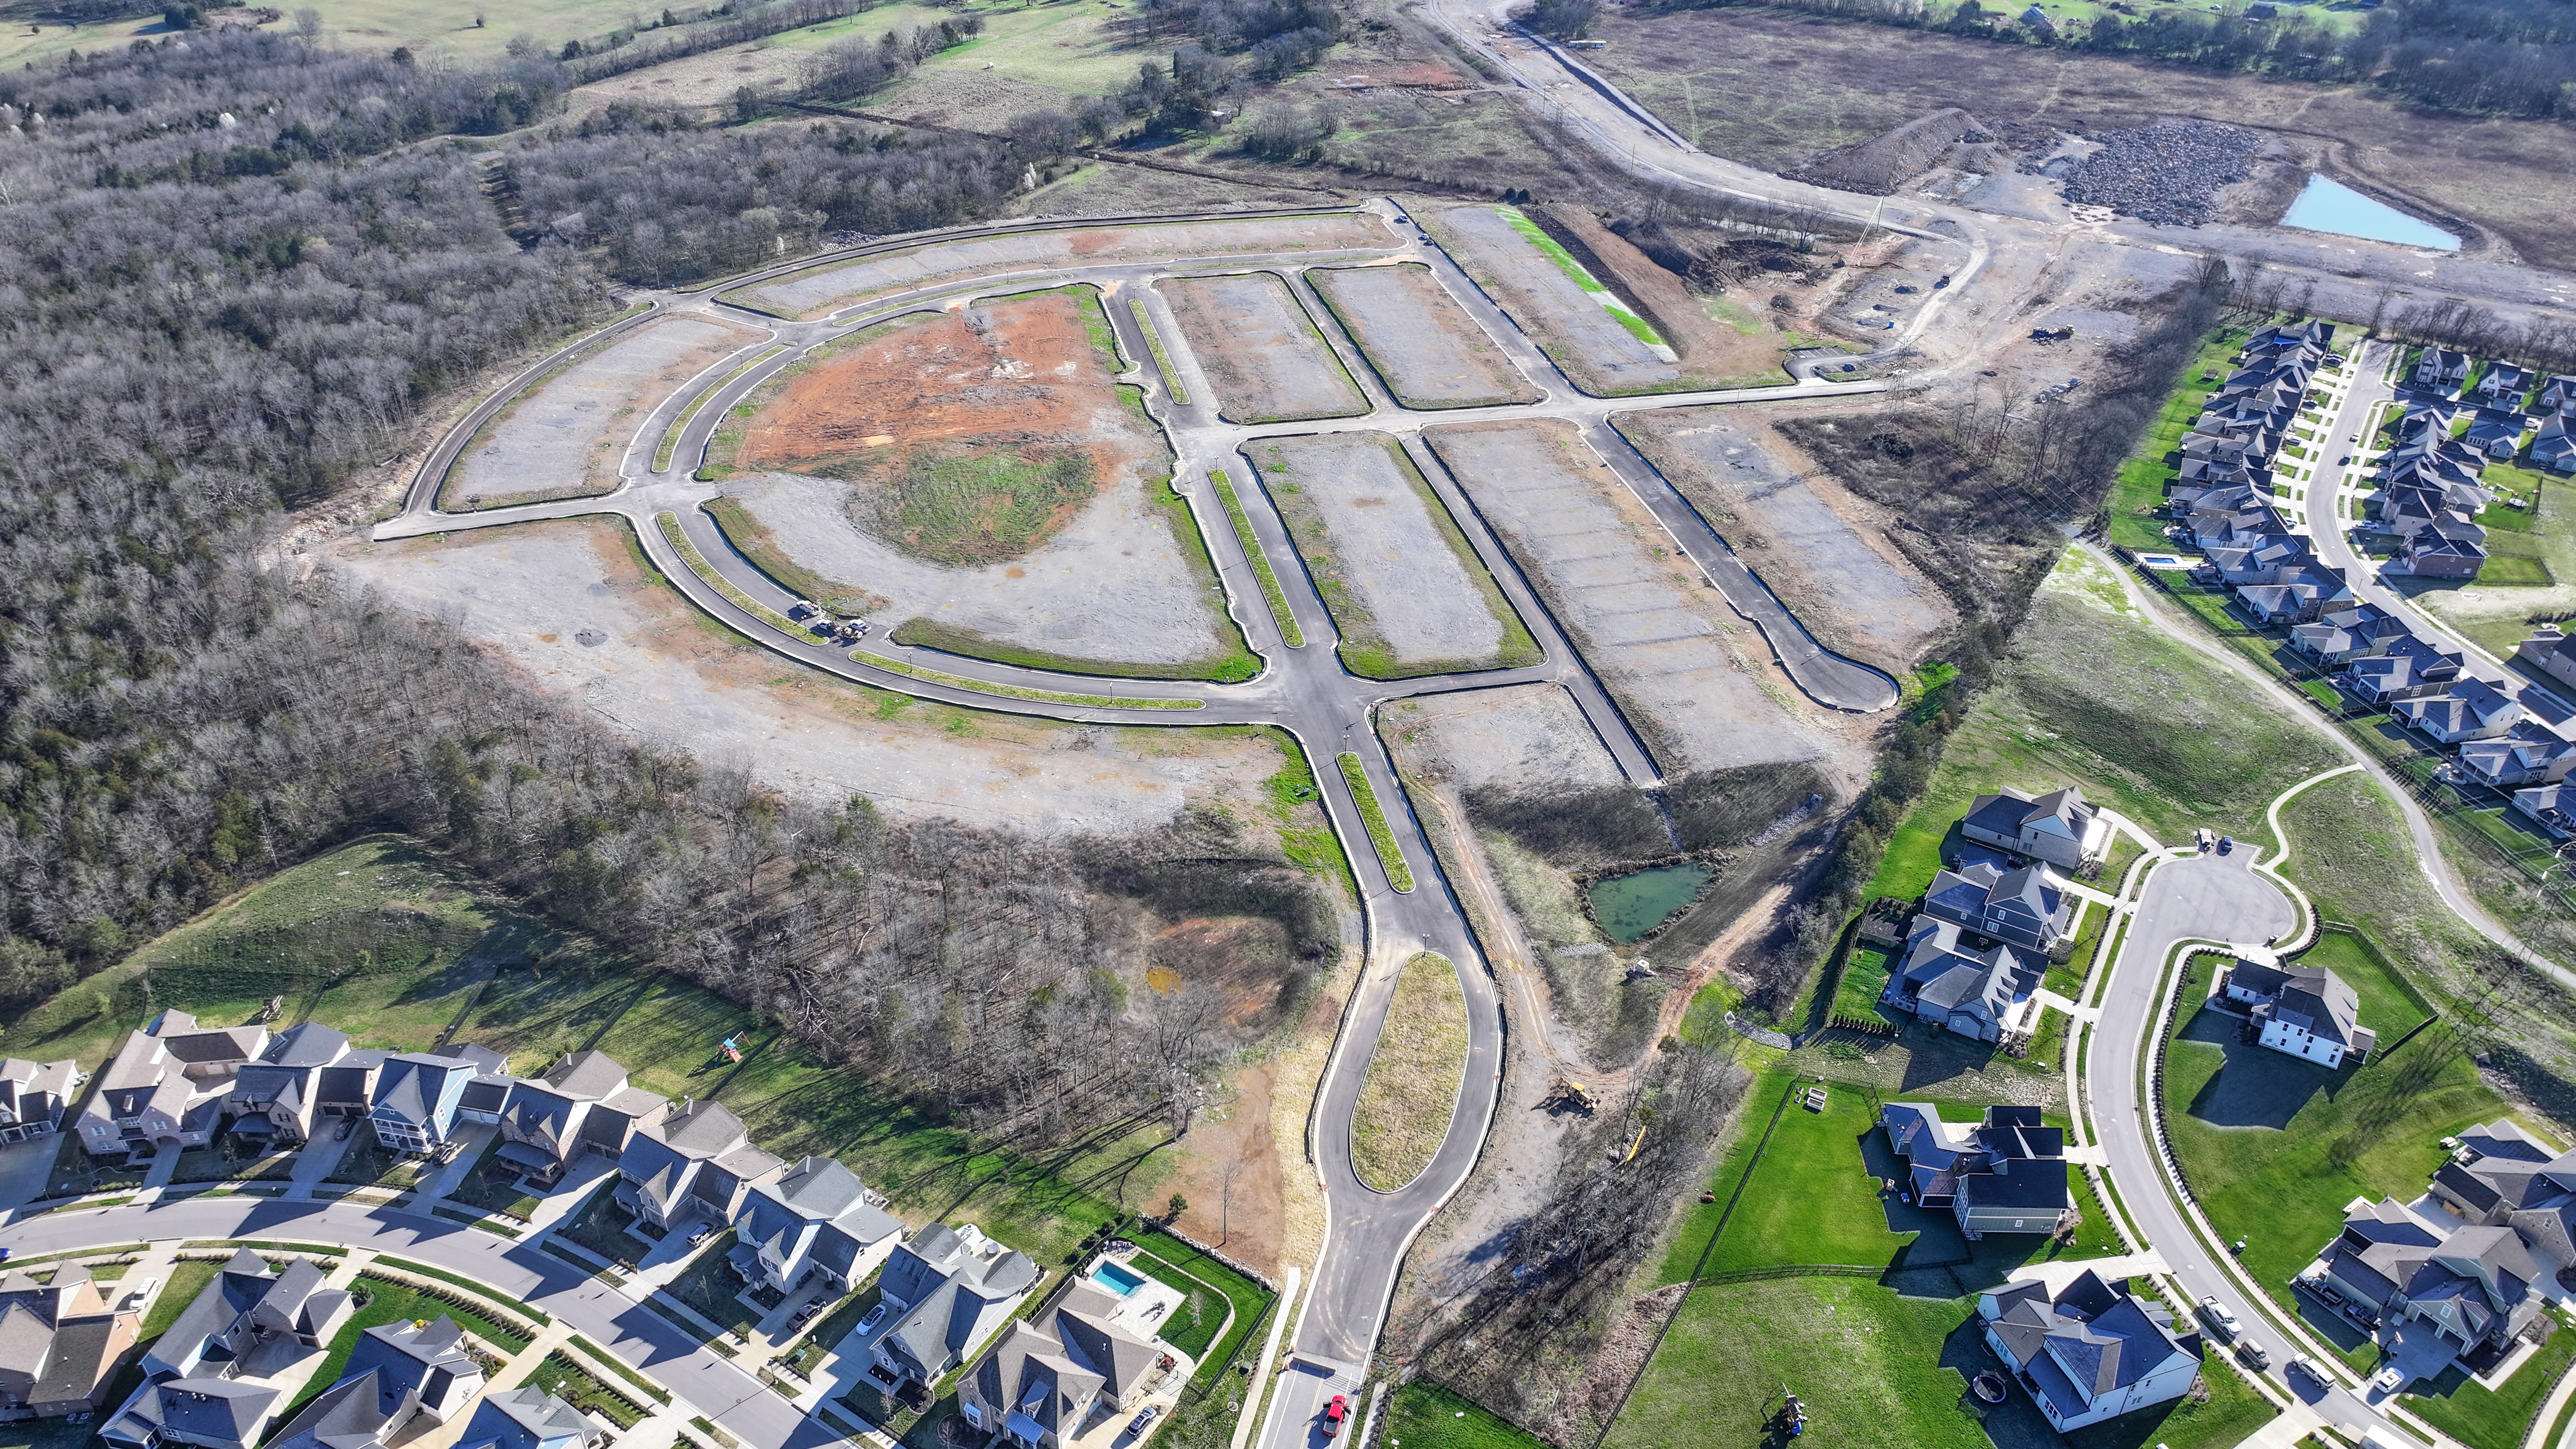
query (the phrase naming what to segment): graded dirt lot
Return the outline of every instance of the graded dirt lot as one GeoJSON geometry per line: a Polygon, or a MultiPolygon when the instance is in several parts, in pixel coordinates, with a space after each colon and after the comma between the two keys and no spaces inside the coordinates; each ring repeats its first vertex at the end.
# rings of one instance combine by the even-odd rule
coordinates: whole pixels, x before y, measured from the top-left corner
{"type": "Polygon", "coordinates": [[[1503,211],[1484,204],[1414,212],[1468,274],[1495,298],[1580,388],[1599,396],[1673,389],[1684,385],[1684,372],[1675,362],[1664,360],[1581,287],[1557,262],[1513,227],[1503,211]]]}
{"type": "Polygon", "coordinates": [[[729,353],[763,339],[757,330],[704,317],[678,316],[645,325],[576,360],[539,383],[482,429],[458,460],[441,489],[439,507],[464,510],[606,493],[618,486],[618,468],[641,415],[682,384],[729,353]]]}
{"type": "Polygon", "coordinates": [[[1387,266],[1309,270],[1305,275],[1356,342],[1393,395],[1408,408],[1440,408],[1534,402],[1541,396],[1457,302],[1448,296],[1430,269],[1416,262],[1387,266]]]}
{"type": "Polygon", "coordinates": [[[1265,440],[1251,446],[1260,481],[1286,525],[1342,636],[1340,654],[1348,668],[1370,678],[1391,678],[1535,662],[1536,649],[1446,511],[1387,434],[1363,432],[1265,440]]]}
{"type": "Polygon", "coordinates": [[[1901,674],[1953,616],[1937,589],[1917,574],[1864,516],[1866,507],[1826,478],[1792,471],[1792,454],[1768,427],[1711,408],[1653,410],[1620,417],[1620,429],[1690,499],[1742,558],[1818,638],[1837,651],[1901,674]],[[1864,515],[1859,526],[1841,510],[1864,515]]]}
{"type": "Polygon", "coordinates": [[[1425,430],[1427,439],[1506,545],[1668,772],[1811,758],[1823,749],[1754,671],[1768,650],[1684,559],[1670,554],[1669,541],[1633,497],[1563,423],[1451,424],[1425,430]]]}
{"type": "Polygon", "coordinates": [[[1514,789],[1544,787],[1575,789],[1621,786],[1625,778],[1572,697],[1560,686],[1548,683],[1418,696],[1404,701],[1389,717],[1388,726],[1405,743],[1422,745],[1442,781],[1465,791],[1495,786],[1514,789]]]}
{"type": "Polygon", "coordinates": [[[522,665],[543,692],[589,710],[643,740],[692,753],[705,764],[747,767],[755,777],[818,803],[835,804],[861,793],[892,814],[1051,834],[1142,832],[1166,824],[1188,805],[1222,804],[1244,820],[1271,820],[1275,804],[1264,782],[1282,767],[1278,749],[1249,732],[1077,726],[928,703],[831,679],[733,635],[644,573],[620,523],[584,519],[382,544],[351,541],[337,547],[331,565],[353,583],[374,586],[393,604],[457,620],[468,635],[522,665]]]}
{"type": "Polygon", "coordinates": [[[1774,170],[1791,170],[1818,153],[1868,138],[1946,106],[1959,106],[1992,125],[2025,124],[2079,133],[2132,128],[2162,116],[2195,117],[2266,129],[2311,164],[2419,199],[2432,214],[2453,213],[2498,234],[2528,262],[2560,268],[2576,266],[2576,236],[2564,224],[2569,185],[2565,128],[2549,122],[2419,115],[2358,88],[2328,87],[2145,63],[2060,49],[2006,44],[1734,6],[1636,19],[1606,14],[1592,32],[1609,43],[1586,60],[1707,152],[1774,170]]]}
{"type": "MultiPolygon", "coordinates": [[[[1573,205],[1553,205],[1536,209],[1552,235],[1557,236],[1586,268],[1636,306],[1677,353],[1684,384],[1695,387],[1777,386],[1791,380],[1781,364],[1785,348],[1804,339],[1783,335],[1776,326],[1784,320],[1782,311],[1767,304],[1774,290],[1762,288],[1747,307],[1693,294],[1680,278],[1604,225],[1591,210],[1573,205]]],[[[1759,273],[1765,281],[1781,274],[1759,273]]]]}
{"type": "Polygon", "coordinates": [[[726,296],[747,306],[797,318],[817,316],[876,293],[983,274],[1124,261],[1390,250],[1394,237],[1374,215],[1325,212],[1310,216],[1234,221],[1193,222],[1030,233],[910,249],[836,266],[823,266],[726,296]]]}
{"type": "Polygon", "coordinates": [[[1217,391],[1222,417],[1236,423],[1263,423],[1349,416],[1367,412],[1368,405],[1302,307],[1276,273],[1261,271],[1228,275],[1172,279],[1155,284],[1168,301],[1197,362],[1217,391]]]}
{"type": "Polygon", "coordinates": [[[1099,317],[1088,289],[1071,288],[907,318],[848,342],[769,383],[710,450],[710,461],[734,476],[726,511],[738,509],[753,526],[728,532],[737,548],[784,580],[810,575],[874,597],[882,626],[914,623],[933,632],[919,642],[972,653],[1099,668],[1130,663],[1163,673],[1228,656],[1235,646],[1221,594],[1185,504],[1165,488],[1171,458],[1162,435],[1113,381],[1093,333],[1099,317]]]}

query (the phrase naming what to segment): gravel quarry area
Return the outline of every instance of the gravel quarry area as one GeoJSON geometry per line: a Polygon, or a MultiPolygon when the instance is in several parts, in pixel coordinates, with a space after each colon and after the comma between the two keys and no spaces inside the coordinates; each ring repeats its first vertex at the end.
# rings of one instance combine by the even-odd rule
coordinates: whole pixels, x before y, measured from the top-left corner
{"type": "Polygon", "coordinates": [[[1245,820],[1270,818],[1265,781],[1281,768],[1278,749],[1248,733],[1074,725],[922,702],[828,677],[735,635],[641,572],[621,523],[576,519],[384,544],[350,541],[337,546],[329,565],[350,583],[376,587],[390,603],[456,621],[469,636],[515,660],[545,694],[591,711],[641,740],[690,753],[705,764],[746,766],[754,776],[817,804],[836,805],[862,793],[890,814],[1050,835],[1141,832],[1163,826],[1189,805],[1223,804],[1245,820]]]}
{"type": "Polygon", "coordinates": [[[1824,749],[1753,671],[1768,649],[1683,558],[1619,480],[1594,458],[1567,424],[1529,423],[1447,425],[1426,429],[1426,438],[1495,530],[1668,772],[1813,758],[1824,749]]]}
{"type": "Polygon", "coordinates": [[[1535,402],[1541,396],[1459,304],[1447,294],[1431,269],[1416,262],[1388,266],[1312,269],[1304,274],[1348,331],[1399,402],[1411,408],[1439,408],[1535,402]]]}
{"type": "Polygon", "coordinates": [[[644,413],[692,377],[737,350],[765,339],[761,331],[704,317],[675,315],[628,332],[543,380],[484,427],[463,453],[440,491],[439,507],[455,511],[606,493],[619,485],[618,469],[644,413]]]}
{"type": "Polygon", "coordinates": [[[917,558],[859,527],[850,517],[851,485],[792,474],[766,473],[736,481],[728,491],[769,530],[771,545],[820,575],[861,585],[886,601],[874,618],[882,631],[917,618],[1077,660],[1179,665],[1227,653],[1223,599],[1182,551],[1202,545],[1175,537],[1174,527],[1189,527],[1175,507],[1154,501],[1161,488],[1134,480],[1101,490],[1047,541],[1012,562],[953,568],[917,558]]]}
{"type": "Polygon", "coordinates": [[[1953,616],[1936,589],[1882,541],[1866,537],[1775,451],[1776,443],[1713,408],[1661,410],[1625,415],[1619,427],[1709,520],[1745,562],[1820,640],[1840,652],[1895,672],[1902,672],[1953,616]]]}
{"type": "Polygon", "coordinates": [[[2206,120],[2168,118],[2138,129],[2117,131],[2091,138],[2103,144],[2070,171],[2064,193],[2070,202],[2105,206],[2154,224],[2196,225],[2216,215],[2218,194],[2226,187],[2249,178],[2266,142],[2261,134],[2247,128],[2206,120]]]}
{"type": "Polygon", "coordinates": [[[1125,227],[1034,232],[899,251],[837,266],[826,266],[727,294],[725,299],[778,315],[805,320],[876,293],[992,272],[1114,262],[1393,249],[1394,237],[1378,218],[1361,212],[1297,217],[1154,224],[1125,227]]]}
{"type": "Polygon", "coordinates": [[[1499,592],[1466,550],[1453,521],[1384,433],[1360,432],[1261,441],[1249,449],[1260,481],[1277,508],[1342,635],[1341,654],[1354,671],[1374,677],[1393,672],[1426,673],[1492,666],[1507,641],[1499,592]]]}
{"type": "Polygon", "coordinates": [[[1155,285],[1168,301],[1195,358],[1217,392],[1221,415],[1229,421],[1250,424],[1350,416],[1368,412],[1368,404],[1305,312],[1278,274],[1261,272],[1165,280],[1155,285]]]}
{"type": "Polygon", "coordinates": [[[1515,228],[1502,212],[1487,204],[1418,211],[1416,216],[1480,286],[1487,290],[1580,387],[1598,396],[1674,388],[1684,383],[1683,373],[1675,363],[1663,360],[1588,293],[1553,259],[1515,228]]]}

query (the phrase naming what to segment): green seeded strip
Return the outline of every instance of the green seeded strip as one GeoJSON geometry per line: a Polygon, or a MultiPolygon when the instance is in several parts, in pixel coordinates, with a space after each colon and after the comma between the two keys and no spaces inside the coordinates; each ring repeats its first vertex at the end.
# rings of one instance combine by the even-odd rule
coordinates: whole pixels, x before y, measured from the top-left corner
{"type": "Polygon", "coordinates": [[[790,636],[804,633],[797,624],[755,600],[735,586],[714,569],[686,536],[675,513],[665,510],[656,515],[662,533],[698,577],[746,612],[790,636]]]}
{"type": "Polygon", "coordinates": [[[1211,469],[1210,476],[1255,573],[1262,592],[1285,643],[1291,647],[1302,647],[1304,639],[1273,568],[1259,544],[1252,525],[1225,472],[1211,469]]]}
{"type": "Polygon", "coordinates": [[[1393,887],[1400,892],[1410,892],[1414,886],[1414,880],[1403,855],[1396,843],[1384,812],[1365,773],[1363,763],[1355,753],[1344,752],[1338,756],[1339,767],[1355,798],[1369,836],[1393,887]]]}
{"type": "Polygon", "coordinates": [[[786,350],[783,345],[770,348],[752,357],[700,394],[672,425],[658,448],[653,467],[656,473],[668,467],[679,441],[689,424],[710,399],[743,373],[786,350]]]}
{"type": "Polygon", "coordinates": [[[854,661],[928,683],[933,683],[1002,697],[1093,708],[1164,710],[1204,708],[1204,700],[1181,698],[1129,698],[1065,693],[1008,685],[930,670],[861,649],[849,655],[854,661]]]}
{"type": "Polygon", "coordinates": [[[1190,399],[1161,338],[1140,298],[1131,298],[1130,303],[1133,316],[1146,340],[1159,371],[1165,382],[1170,400],[1178,405],[1189,405],[1190,399]]]}

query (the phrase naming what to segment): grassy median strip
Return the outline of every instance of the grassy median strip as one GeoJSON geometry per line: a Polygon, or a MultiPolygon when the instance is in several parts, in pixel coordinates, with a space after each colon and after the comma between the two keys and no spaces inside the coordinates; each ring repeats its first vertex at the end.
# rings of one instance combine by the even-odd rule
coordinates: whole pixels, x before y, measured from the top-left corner
{"type": "Polygon", "coordinates": [[[923,668],[860,649],[850,655],[854,661],[925,682],[997,696],[1082,707],[1162,710],[1203,708],[1205,701],[1196,699],[1131,698],[1065,693],[996,683],[923,668]]]}
{"type": "Polygon", "coordinates": [[[667,468],[682,434],[707,402],[734,380],[752,368],[786,350],[784,344],[768,348],[742,363],[699,395],[670,427],[657,450],[653,470],[659,473],[667,468]]]}
{"type": "Polygon", "coordinates": [[[1174,404],[1189,405],[1190,399],[1162,340],[1141,299],[1131,298],[1130,303],[1132,314],[1147,343],[1157,367],[1166,385],[1169,397],[1174,404]]]}
{"type": "Polygon", "coordinates": [[[1354,1169],[1363,1183],[1379,1191],[1395,1191],[1410,1182],[1428,1166],[1444,1137],[1458,1100],[1468,1053],[1469,1028],[1464,993],[1453,962],[1438,953],[1422,952],[1405,963],[1393,993],[1354,1114],[1350,1140],[1354,1169]]]}
{"type": "Polygon", "coordinates": [[[675,513],[666,510],[657,514],[657,521],[665,538],[679,553],[692,572],[730,601],[763,622],[789,635],[801,635],[803,631],[791,620],[753,599],[719,574],[687,537],[675,513]]]}
{"type": "Polygon", "coordinates": [[[1670,347],[1653,326],[1590,272],[1567,248],[1516,207],[1495,207],[1514,230],[1556,265],[1562,273],[1640,341],[1652,347],[1670,347]]]}
{"type": "Polygon", "coordinates": [[[1302,647],[1304,639],[1273,568],[1257,539],[1251,522],[1225,472],[1211,469],[1210,477],[1253,569],[1264,597],[1286,644],[1291,647],[1302,647]]]}
{"type": "Polygon", "coordinates": [[[1338,756],[1339,767],[1354,796],[1375,850],[1394,888],[1409,893],[1415,882],[1404,857],[1396,843],[1382,807],[1366,775],[1362,762],[1356,754],[1345,752],[1338,756]]]}

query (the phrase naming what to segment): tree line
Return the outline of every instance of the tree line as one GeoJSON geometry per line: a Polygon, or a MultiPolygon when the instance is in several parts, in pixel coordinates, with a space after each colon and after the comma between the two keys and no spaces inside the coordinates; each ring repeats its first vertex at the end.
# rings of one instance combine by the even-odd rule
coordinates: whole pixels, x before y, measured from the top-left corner
{"type": "Polygon", "coordinates": [[[980,1122],[1033,1130],[1190,1099],[1179,1086],[1268,1024],[1229,1018],[1205,989],[1126,993],[1161,916],[1195,909],[1173,882],[1275,923],[1285,1003],[1337,941],[1332,914],[1300,873],[1204,819],[1138,841],[1050,842],[957,827],[890,825],[864,799],[822,809],[622,737],[532,694],[451,627],[391,609],[277,556],[284,511],[330,501],[419,440],[420,424],[476,379],[617,310],[616,284],[696,280],[806,244],[822,225],[891,230],[992,213],[1041,152],[828,122],[714,131],[620,117],[518,135],[504,152],[543,238],[514,243],[484,191],[477,144],[410,144],[473,131],[502,92],[549,96],[551,60],[442,71],[250,32],[215,32],[0,78],[0,562],[0,895],[0,1019],[80,979],[243,885],[362,829],[410,831],[555,915],[761,1010],[811,1044],[980,1122]]]}

